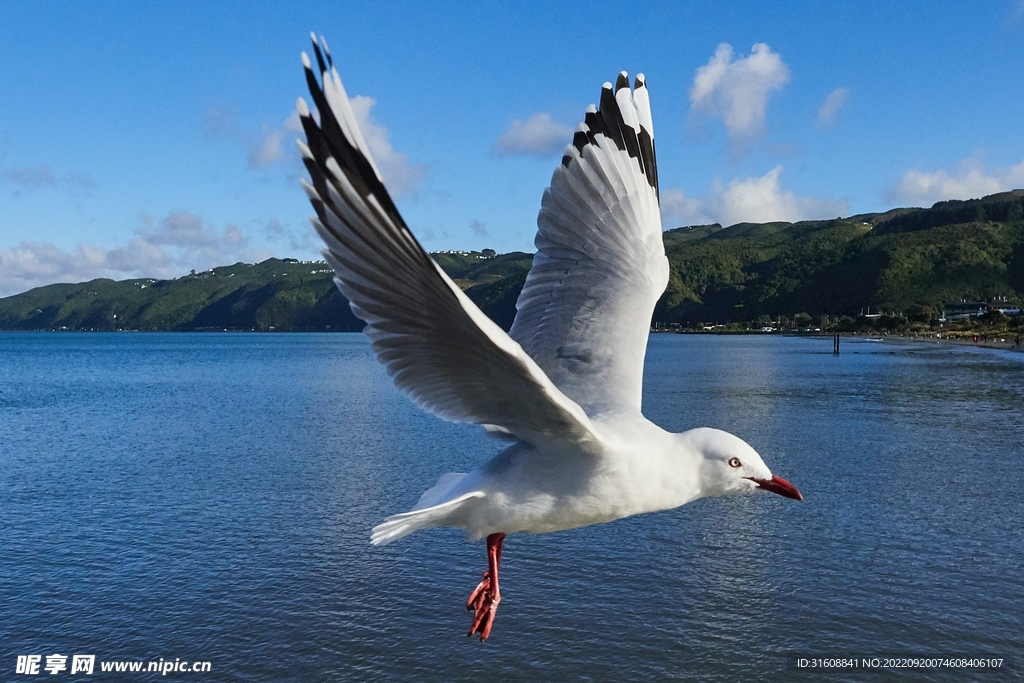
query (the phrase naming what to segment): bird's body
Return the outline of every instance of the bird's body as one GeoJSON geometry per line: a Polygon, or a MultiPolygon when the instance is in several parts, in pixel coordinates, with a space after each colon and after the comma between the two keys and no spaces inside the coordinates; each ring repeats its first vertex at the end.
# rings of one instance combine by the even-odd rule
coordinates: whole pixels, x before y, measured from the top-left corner
{"type": "Polygon", "coordinates": [[[697,447],[708,439],[739,440],[722,431],[703,428],[680,434],[669,433],[641,416],[610,413],[591,420],[597,433],[606,438],[586,449],[555,442],[532,445],[516,443],[468,474],[445,474],[435,487],[425,492],[412,511],[395,516],[374,529],[373,543],[385,544],[417,529],[445,526],[465,529],[470,538],[479,539],[494,533],[545,533],[606,522],[634,515],[671,509],[707,495],[722,495],[701,474],[702,458],[697,447]]]}
{"type": "Polygon", "coordinates": [[[652,120],[645,78],[639,74],[631,91],[625,72],[603,87],[599,106],[591,105],[545,190],[538,219],[537,252],[517,304],[517,315],[508,334],[487,318],[421,248],[391,200],[364,140],[326,45],[313,38],[320,81],[305,53],[306,76],[320,120],[300,98],[297,108],[309,144],[297,143],[312,181],[303,185],[318,215],[311,221],[328,248],[323,253],[336,272],[336,282],[373,341],[372,348],[397,385],[423,408],[447,420],[481,424],[494,436],[511,441],[508,449],[468,474],[444,474],[411,511],[394,515],[372,530],[373,544],[389,543],[416,530],[442,526],[463,528],[472,539],[488,538],[489,569],[466,605],[476,613],[471,631],[488,637],[499,601],[498,570],[505,535],[520,532],[542,533],[606,522],[638,514],[674,508],[701,497],[764,489],[799,499],[796,488],[772,474],[755,450],[738,437],[716,429],[698,428],[674,435],[646,419],[641,412],[642,375],[651,316],[670,276],[662,238],[652,120]]]}

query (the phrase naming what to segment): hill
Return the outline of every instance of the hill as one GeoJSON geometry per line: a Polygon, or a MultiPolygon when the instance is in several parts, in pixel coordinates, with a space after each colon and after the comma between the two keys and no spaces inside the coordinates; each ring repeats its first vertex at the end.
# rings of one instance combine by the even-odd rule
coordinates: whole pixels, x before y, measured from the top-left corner
{"type": "Polygon", "coordinates": [[[1018,190],[976,200],[940,202],[929,209],[900,209],[880,214],[866,214],[844,219],[790,223],[740,224],[725,228],[710,226],[672,230],[665,233],[666,250],[671,264],[670,282],[654,317],[662,323],[730,322],[753,321],[762,316],[794,315],[799,313],[855,316],[869,307],[923,318],[934,317],[946,306],[966,298],[978,300],[1004,296],[1018,301],[1024,290],[1024,191],[1018,190]]]}
{"type": "MultiPolygon", "coordinates": [[[[655,323],[688,326],[704,323],[754,322],[776,316],[854,316],[871,307],[925,321],[935,318],[945,306],[965,299],[980,300],[1001,297],[1018,302],[1024,294],[1024,189],[973,200],[940,202],[927,209],[908,208],[823,221],[743,223],[724,228],[718,224],[680,228],[663,233],[671,268],[669,287],[656,308],[655,323]]],[[[0,329],[105,329],[172,330],[233,329],[280,330],[358,330],[362,327],[334,286],[326,263],[271,259],[254,265],[240,263],[170,280],[95,280],[82,284],[54,284],[0,300],[0,329]]],[[[499,255],[487,252],[437,252],[431,256],[491,318],[507,329],[515,315],[515,303],[531,262],[531,255],[521,252],[499,255]]]]}
{"type": "MultiPolygon", "coordinates": [[[[270,259],[255,265],[238,263],[169,280],[139,279],[120,281],[100,279],[78,284],[56,284],[38,288],[0,300],[0,329],[139,330],[203,330],[207,329],[357,331],[363,328],[332,281],[333,273],[325,262],[270,259]]],[[[497,255],[474,252],[444,252],[433,255],[455,281],[471,293],[477,286],[487,287],[528,270],[533,256],[519,252],[497,255]]]]}

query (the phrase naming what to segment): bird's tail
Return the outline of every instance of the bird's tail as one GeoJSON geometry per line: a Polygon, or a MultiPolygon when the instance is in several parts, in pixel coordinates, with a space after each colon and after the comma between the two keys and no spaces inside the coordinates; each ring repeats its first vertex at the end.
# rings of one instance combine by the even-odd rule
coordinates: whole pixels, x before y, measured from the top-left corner
{"type": "MultiPolygon", "coordinates": [[[[450,520],[450,515],[468,500],[485,496],[484,491],[471,491],[455,498],[429,507],[425,507],[388,517],[385,521],[373,528],[371,534],[371,542],[375,545],[385,545],[417,530],[445,525],[450,520]]],[[[430,489],[421,499],[421,504],[426,496],[434,489],[430,489]]]]}

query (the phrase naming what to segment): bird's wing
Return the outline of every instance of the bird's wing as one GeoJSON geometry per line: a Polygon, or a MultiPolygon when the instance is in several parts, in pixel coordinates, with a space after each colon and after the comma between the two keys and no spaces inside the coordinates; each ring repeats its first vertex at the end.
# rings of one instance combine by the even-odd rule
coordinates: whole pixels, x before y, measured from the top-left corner
{"type": "Polygon", "coordinates": [[[591,105],[545,191],[538,219],[537,252],[517,305],[518,310],[510,334],[568,397],[580,404],[591,415],[604,410],[640,410],[642,376],[648,333],[654,308],[668,282],[669,268],[664,249],[659,209],[658,180],[648,93],[642,73],[637,76],[632,94],[624,71],[614,87],[607,82],[602,89],[599,108],[591,105]]]}
{"type": "Polygon", "coordinates": [[[523,349],[476,307],[426,253],[409,230],[388,193],[357,124],[349,100],[322,38],[323,53],[314,36],[314,49],[323,85],[317,80],[307,54],[302,55],[310,91],[319,114],[318,122],[301,97],[296,105],[309,144],[297,143],[312,183],[302,182],[317,214],[311,221],[328,248],[323,252],[336,273],[335,281],[357,316],[366,322],[373,349],[396,385],[408,394],[419,406],[447,420],[497,426],[530,443],[545,438],[569,439],[582,445],[596,441],[590,421],[579,406],[560,392],[523,349]]]}

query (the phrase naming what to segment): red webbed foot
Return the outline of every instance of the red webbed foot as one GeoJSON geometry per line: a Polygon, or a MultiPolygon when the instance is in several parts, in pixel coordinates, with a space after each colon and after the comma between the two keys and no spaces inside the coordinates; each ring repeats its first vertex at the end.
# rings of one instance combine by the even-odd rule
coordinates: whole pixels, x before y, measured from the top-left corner
{"type": "Polygon", "coordinates": [[[483,579],[473,591],[467,600],[466,605],[467,610],[474,611],[474,616],[468,636],[479,633],[481,642],[486,640],[490,635],[497,609],[501,599],[498,581],[498,571],[503,541],[506,534],[491,534],[487,539],[489,570],[483,573],[483,579]]]}

